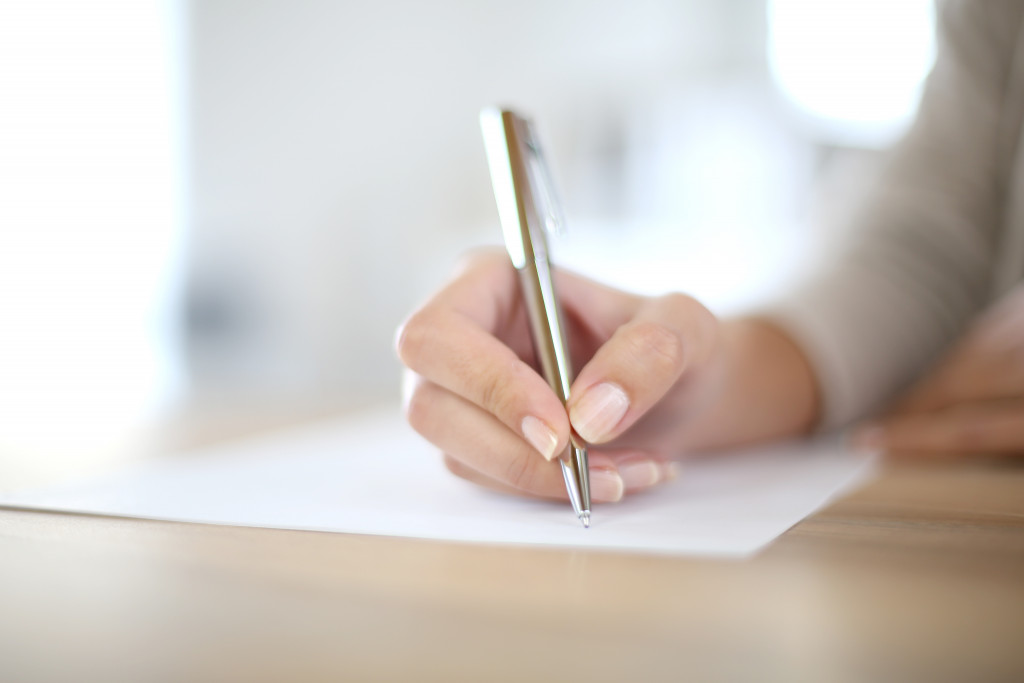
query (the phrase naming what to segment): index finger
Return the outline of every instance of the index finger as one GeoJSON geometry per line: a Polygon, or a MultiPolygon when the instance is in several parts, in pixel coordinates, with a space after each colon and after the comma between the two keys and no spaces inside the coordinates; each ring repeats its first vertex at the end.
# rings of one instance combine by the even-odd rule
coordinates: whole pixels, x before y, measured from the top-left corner
{"type": "Polygon", "coordinates": [[[519,299],[515,272],[507,258],[498,259],[490,254],[472,259],[462,273],[401,326],[396,344],[398,355],[405,365],[421,376],[482,408],[523,438],[549,461],[566,447],[569,433],[568,418],[564,407],[547,383],[511,346],[528,347],[529,341],[519,299]]]}

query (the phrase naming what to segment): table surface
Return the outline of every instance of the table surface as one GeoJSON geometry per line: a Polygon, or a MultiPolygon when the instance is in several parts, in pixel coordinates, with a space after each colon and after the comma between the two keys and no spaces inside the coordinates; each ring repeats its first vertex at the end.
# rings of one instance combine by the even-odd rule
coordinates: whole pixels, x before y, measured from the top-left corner
{"type": "Polygon", "coordinates": [[[519,680],[998,681],[1024,680],[1024,465],[964,460],[956,463],[888,463],[876,480],[798,524],[752,560],[732,561],[474,545],[340,534],[225,527],[0,509],[0,680],[444,680],[519,680]]]}

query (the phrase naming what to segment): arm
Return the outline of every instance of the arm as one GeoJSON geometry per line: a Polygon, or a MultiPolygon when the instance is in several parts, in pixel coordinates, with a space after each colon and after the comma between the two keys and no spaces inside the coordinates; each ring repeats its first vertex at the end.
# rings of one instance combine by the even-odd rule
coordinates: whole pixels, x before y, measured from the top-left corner
{"type": "Polygon", "coordinates": [[[827,426],[846,422],[870,409],[915,374],[957,333],[985,299],[1001,200],[998,180],[1004,160],[997,143],[1007,59],[1017,29],[997,9],[1019,13],[1018,5],[979,3],[947,4],[940,17],[942,49],[925,94],[917,124],[900,147],[859,219],[861,238],[829,270],[763,319],[718,322],[702,305],[680,294],[651,299],[616,291],[565,272],[556,281],[568,321],[575,365],[580,368],[566,411],[535,370],[514,272],[503,254],[472,258],[452,282],[409,318],[399,333],[397,351],[407,368],[406,410],[411,425],[443,451],[453,473],[494,489],[564,499],[560,469],[550,460],[566,446],[570,425],[591,443],[591,482],[595,501],[617,501],[624,493],[649,487],[671,475],[666,460],[683,449],[716,447],[803,433],[820,421],[827,426]]]}
{"type": "Polygon", "coordinates": [[[824,427],[842,425],[876,410],[929,365],[962,331],[987,300],[1004,204],[1003,187],[1014,150],[1006,148],[1007,127],[1021,124],[1008,119],[1004,105],[1024,5],[1010,2],[947,2],[938,6],[938,58],[926,85],[916,122],[902,142],[891,152],[889,161],[860,212],[850,218],[856,227],[854,242],[793,296],[768,313],[805,350],[823,389],[822,421],[824,427]]]}

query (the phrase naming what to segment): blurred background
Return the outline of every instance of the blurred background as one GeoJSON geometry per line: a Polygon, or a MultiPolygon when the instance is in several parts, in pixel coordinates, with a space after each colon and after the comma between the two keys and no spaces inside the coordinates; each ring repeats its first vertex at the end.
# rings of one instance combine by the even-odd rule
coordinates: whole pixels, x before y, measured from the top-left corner
{"type": "Polygon", "coordinates": [[[780,294],[844,228],[843,220],[885,148],[907,127],[933,56],[933,9],[919,0],[589,0],[395,0],[332,2],[324,0],[0,0],[0,489],[67,477],[126,458],[397,400],[400,375],[391,340],[398,322],[439,284],[465,249],[501,239],[476,117],[482,105],[512,104],[536,119],[564,205],[570,233],[553,246],[561,263],[637,292],[687,291],[726,316],[780,294]]]}

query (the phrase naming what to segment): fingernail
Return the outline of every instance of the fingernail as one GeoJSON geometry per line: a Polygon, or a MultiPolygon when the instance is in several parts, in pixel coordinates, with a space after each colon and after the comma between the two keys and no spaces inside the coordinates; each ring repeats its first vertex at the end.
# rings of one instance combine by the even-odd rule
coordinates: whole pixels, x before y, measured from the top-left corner
{"type": "Polygon", "coordinates": [[[603,502],[618,502],[623,497],[625,486],[622,478],[616,470],[591,468],[589,477],[591,498],[596,501],[603,502]]]}
{"type": "Polygon", "coordinates": [[[662,479],[662,473],[658,463],[652,460],[639,460],[626,463],[620,463],[618,467],[619,474],[627,490],[633,490],[651,487],[662,479]]]}
{"type": "Polygon", "coordinates": [[[544,422],[537,418],[532,416],[523,417],[521,424],[521,431],[526,439],[545,459],[549,461],[553,459],[558,442],[557,434],[547,426],[544,422]]]}
{"type": "Polygon", "coordinates": [[[856,449],[867,450],[876,450],[884,447],[885,435],[885,431],[883,427],[869,424],[855,429],[849,437],[848,442],[850,446],[856,449]]]}
{"type": "Polygon", "coordinates": [[[591,387],[570,410],[570,420],[579,435],[588,442],[600,443],[607,437],[622,419],[629,407],[629,398],[621,388],[608,382],[591,387]]]}

